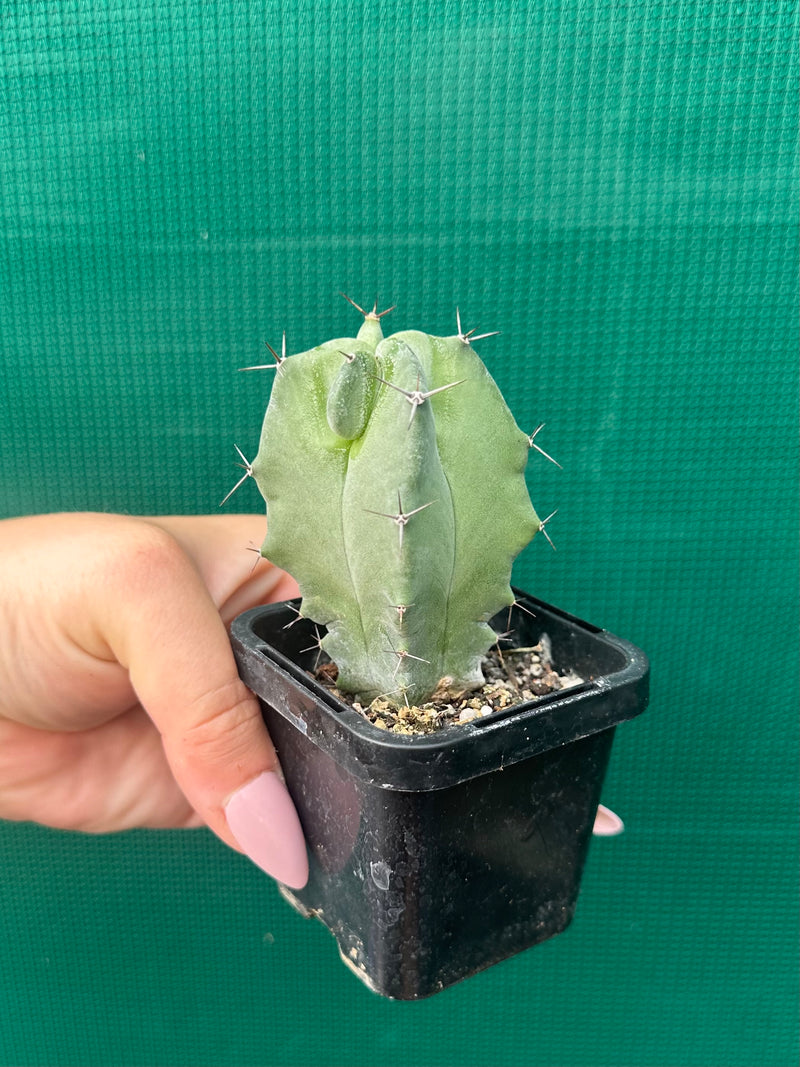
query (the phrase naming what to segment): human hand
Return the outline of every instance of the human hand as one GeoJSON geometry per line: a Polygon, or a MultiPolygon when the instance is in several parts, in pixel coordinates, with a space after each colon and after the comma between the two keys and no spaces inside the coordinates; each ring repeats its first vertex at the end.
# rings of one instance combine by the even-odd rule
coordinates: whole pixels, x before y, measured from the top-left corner
{"type": "Polygon", "coordinates": [[[227,845],[244,852],[265,871],[296,889],[304,886],[309,868],[302,832],[256,700],[238,676],[225,627],[237,613],[258,604],[298,595],[291,577],[245,550],[263,540],[264,518],[243,515],[140,518],[101,514],[36,515],[0,522],[0,818],[31,821],[66,829],[105,833],[135,827],[210,827],[227,845]]]}

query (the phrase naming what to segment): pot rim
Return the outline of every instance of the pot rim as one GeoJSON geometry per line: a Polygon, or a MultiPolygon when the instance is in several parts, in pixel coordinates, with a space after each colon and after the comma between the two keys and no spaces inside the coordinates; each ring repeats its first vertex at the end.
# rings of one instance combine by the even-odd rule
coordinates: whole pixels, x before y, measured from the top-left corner
{"type": "Polygon", "coordinates": [[[262,636],[267,622],[272,621],[281,633],[288,613],[299,600],[255,607],[237,617],[231,627],[231,640],[243,680],[259,697],[326,751],[351,774],[397,789],[440,788],[482,774],[615,726],[643,712],[648,700],[649,663],[644,653],[633,644],[515,588],[516,601],[535,617],[538,633],[556,630],[562,639],[602,667],[580,684],[464,723],[449,725],[431,734],[403,735],[380,729],[334,695],[262,636]]]}

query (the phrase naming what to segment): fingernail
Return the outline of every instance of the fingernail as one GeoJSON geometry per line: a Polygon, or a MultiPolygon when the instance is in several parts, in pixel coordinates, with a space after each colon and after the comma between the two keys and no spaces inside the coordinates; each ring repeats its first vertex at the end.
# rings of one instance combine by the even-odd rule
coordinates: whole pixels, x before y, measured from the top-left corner
{"type": "Polygon", "coordinates": [[[596,816],[593,828],[593,835],[598,836],[615,836],[624,832],[624,824],[621,818],[608,808],[601,804],[597,809],[596,816]]]}
{"type": "Polygon", "coordinates": [[[294,889],[302,889],[308,881],[308,860],[305,840],[296,810],[286,787],[276,772],[264,772],[234,794],[224,808],[228,825],[241,849],[258,867],[277,880],[294,889]]]}

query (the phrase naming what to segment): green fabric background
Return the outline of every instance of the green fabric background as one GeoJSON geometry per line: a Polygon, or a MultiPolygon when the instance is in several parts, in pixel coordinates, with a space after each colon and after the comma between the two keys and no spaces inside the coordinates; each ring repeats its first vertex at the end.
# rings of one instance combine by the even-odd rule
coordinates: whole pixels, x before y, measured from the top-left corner
{"type": "MultiPolygon", "coordinates": [[[[398,305],[389,325],[452,333],[457,302],[467,325],[503,332],[478,346],[523,427],[548,424],[540,439],[565,471],[532,456],[530,489],[541,514],[560,508],[551,528],[556,554],[539,538],[518,562],[518,584],[641,645],[652,658],[652,705],[644,717],[620,729],[603,799],[627,820],[623,837],[594,842],[576,921],[566,934],[423,1003],[399,1004],[376,999],[342,967],[327,931],[294,915],[260,872],[204,831],[82,837],[25,825],[0,825],[0,1062],[10,1065],[507,1065],[511,1067],[784,1067],[796,1063],[797,201],[797,6],[791,2],[544,0],[533,1],[237,0],[21,0],[0,10],[0,508],[5,516],[69,508],[161,513],[211,511],[238,476],[233,442],[253,453],[266,397],[264,379],[236,373],[287,332],[290,351],[357,328],[358,318],[336,293],[398,305]]],[[[251,483],[236,498],[238,508],[261,510],[251,483]]]]}

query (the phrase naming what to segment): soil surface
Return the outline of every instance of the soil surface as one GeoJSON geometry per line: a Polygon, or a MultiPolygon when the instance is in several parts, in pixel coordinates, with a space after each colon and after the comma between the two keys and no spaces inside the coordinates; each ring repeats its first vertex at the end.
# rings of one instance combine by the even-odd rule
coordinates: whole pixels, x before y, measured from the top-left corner
{"type": "Polygon", "coordinates": [[[514,705],[581,684],[585,680],[574,673],[558,674],[552,666],[549,639],[544,635],[538,644],[532,647],[500,650],[495,646],[481,662],[486,684],[481,689],[466,692],[458,697],[435,698],[420,706],[394,706],[384,699],[378,698],[365,707],[335,687],[336,667],[330,662],[320,666],[314,676],[338,698],[350,705],[378,728],[401,734],[429,734],[446,726],[467,723],[514,705]]]}

